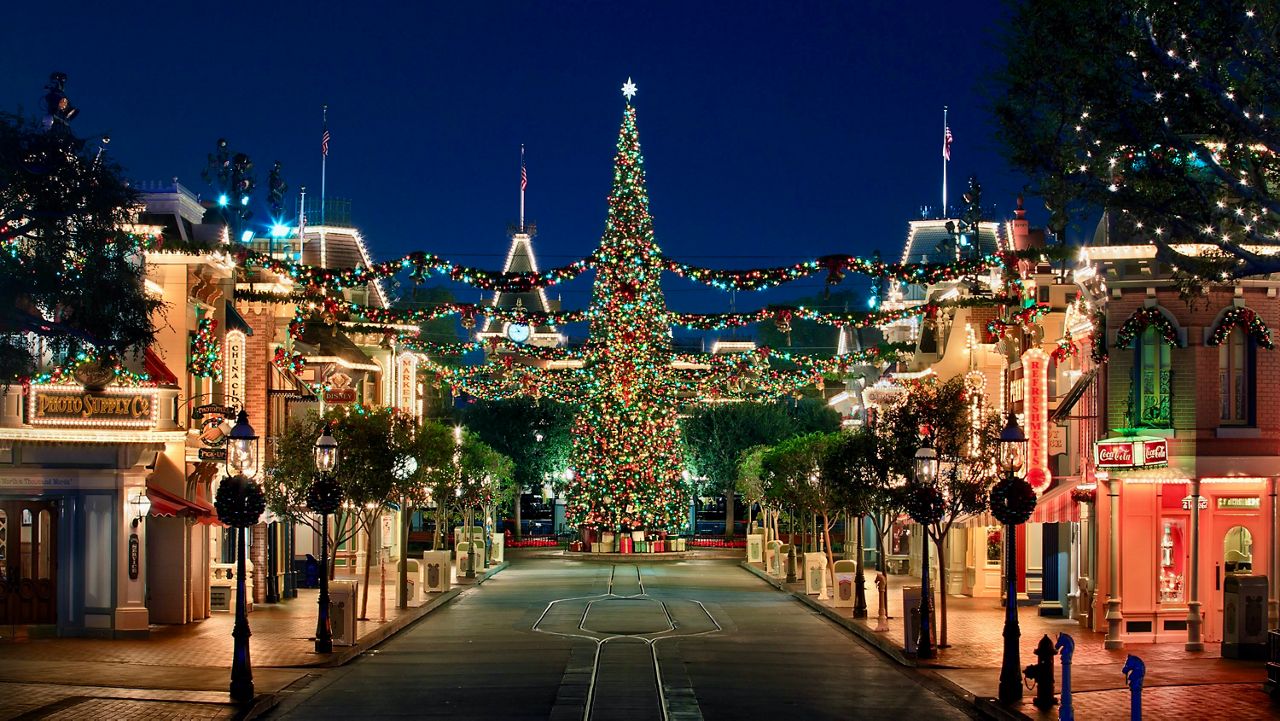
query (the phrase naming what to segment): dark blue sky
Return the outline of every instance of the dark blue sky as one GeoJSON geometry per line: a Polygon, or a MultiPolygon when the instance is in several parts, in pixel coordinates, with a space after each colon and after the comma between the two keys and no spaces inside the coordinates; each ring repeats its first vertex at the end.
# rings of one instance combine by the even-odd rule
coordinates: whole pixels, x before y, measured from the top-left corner
{"type": "MultiPolygon", "coordinates": [[[[982,178],[986,200],[1004,217],[1023,182],[1001,160],[980,83],[1002,61],[994,38],[1003,10],[995,2],[685,2],[238,3],[15,3],[7,9],[0,69],[0,107],[35,112],[49,70],[69,73],[68,96],[83,111],[74,128],[84,136],[110,131],[112,153],[138,181],[177,178],[197,192],[209,192],[198,176],[215,138],[224,136],[256,161],[261,188],[272,160],[282,160],[291,190],[319,191],[321,104],[329,104],[328,195],[353,200],[353,215],[380,259],[421,248],[487,267],[499,267],[507,246],[504,230],[517,214],[519,144],[528,146],[528,217],[538,222],[537,248],[544,267],[584,256],[596,245],[603,226],[614,144],[623,106],[618,86],[630,75],[640,88],[636,99],[658,241],[670,255],[721,267],[756,267],[836,252],[900,254],[908,219],[940,201],[942,105],[951,107],[953,201],[971,172],[982,178]]],[[[710,304],[677,280],[669,303],[676,308],[710,304]]],[[[822,287],[818,278],[771,298],[738,298],[738,309],[822,287]]],[[[584,306],[588,287],[577,283],[565,294],[565,306],[584,306]]]]}

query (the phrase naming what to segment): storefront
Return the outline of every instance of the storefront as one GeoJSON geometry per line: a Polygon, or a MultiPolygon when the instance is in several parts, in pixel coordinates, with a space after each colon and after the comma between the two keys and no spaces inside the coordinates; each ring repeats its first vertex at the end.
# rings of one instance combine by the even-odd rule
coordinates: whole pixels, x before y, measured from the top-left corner
{"type": "Polygon", "coordinates": [[[0,386],[0,636],[59,635],[121,636],[147,633],[150,617],[147,606],[147,482],[165,448],[180,450],[185,433],[174,422],[176,388],[107,386],[97,391],[74,385],[0,386]]]}
{"type": "MultiPolygon", "coordinates": [[[[1121,624],[1118,632],[1123,642],[1187,642],[1193,602],[1200,604],[1203,642],[1218,643],[1223,637],[1223,589],[1228,576],[1272,576],[1276,544],[1275,476],[1227,475],[1222,466],[1241,466],[1245,459],[1169,457],[1169,445],[1178,442],[1161,439],[1122,439],[1134,446],[1134,452],[1109,453],[1114,440],[1099,442],[1099,466],[1111,469],[1104,479],[1119,509],[1117,542],[1108,544],[1108,563],[1116,564],[1119,574],[1121,624]],[[1197,477],[1197,472],[1224,473],[1197,477]]],[[[1269,609],[1256,609],[1265,616],[1269,609]]]]}

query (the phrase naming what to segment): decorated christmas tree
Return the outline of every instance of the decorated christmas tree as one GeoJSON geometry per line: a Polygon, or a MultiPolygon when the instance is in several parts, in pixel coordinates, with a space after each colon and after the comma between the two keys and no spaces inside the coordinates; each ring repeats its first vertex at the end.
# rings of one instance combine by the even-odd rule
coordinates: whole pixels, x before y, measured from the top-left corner
{"type": "Polygon", "coordinates": [[[680,484],[683,467],[679,430],[676,420],[676,389],[666,372],[670,357],[670,322],[660,286],[663,258],[654,238],[634,107],[627,105],[619,135],[606,227],[597,255],[600,261],[589,312],[590,338],[585,360],[591,379],[583,388],[582,409],[575,422],[573,467],[576,471],[568,509],[572,521],[607,528],[673,528],[680,523],[687,500],[680,484]]]}

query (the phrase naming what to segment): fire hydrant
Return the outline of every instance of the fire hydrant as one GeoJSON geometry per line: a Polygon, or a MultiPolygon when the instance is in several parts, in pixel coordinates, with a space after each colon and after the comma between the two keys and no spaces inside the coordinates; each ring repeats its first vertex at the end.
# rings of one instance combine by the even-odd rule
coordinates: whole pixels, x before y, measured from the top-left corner
{"type": "Polygon", "coordinates": [[[1057,704],[1054,686],[1054,662],[1057,652],[1053,642],[1046,633],[1038,644],[1034,652],[1038,660],[1024,669],[1024,677],[1036,685],[1036,695],[1033,701],[1034,705],[1043,710],[1048,710],[1057,704]]]}

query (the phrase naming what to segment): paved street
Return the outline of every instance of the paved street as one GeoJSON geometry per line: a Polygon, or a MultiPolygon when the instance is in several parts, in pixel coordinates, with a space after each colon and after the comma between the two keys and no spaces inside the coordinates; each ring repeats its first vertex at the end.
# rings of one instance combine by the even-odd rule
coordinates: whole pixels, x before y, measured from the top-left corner
{"type": "Polygon", "coordinates": [[[794,718],[965,718],[965,714],[845,632],[726,561],[691,561],[674,564],[604,564],[533,558],[523,560],[351,665],[324,673],[283,703],[271,718],[437,717],[563,719],[661,719],[664,706],[670,718],[744,719],[788,715],[794,718]]]}

